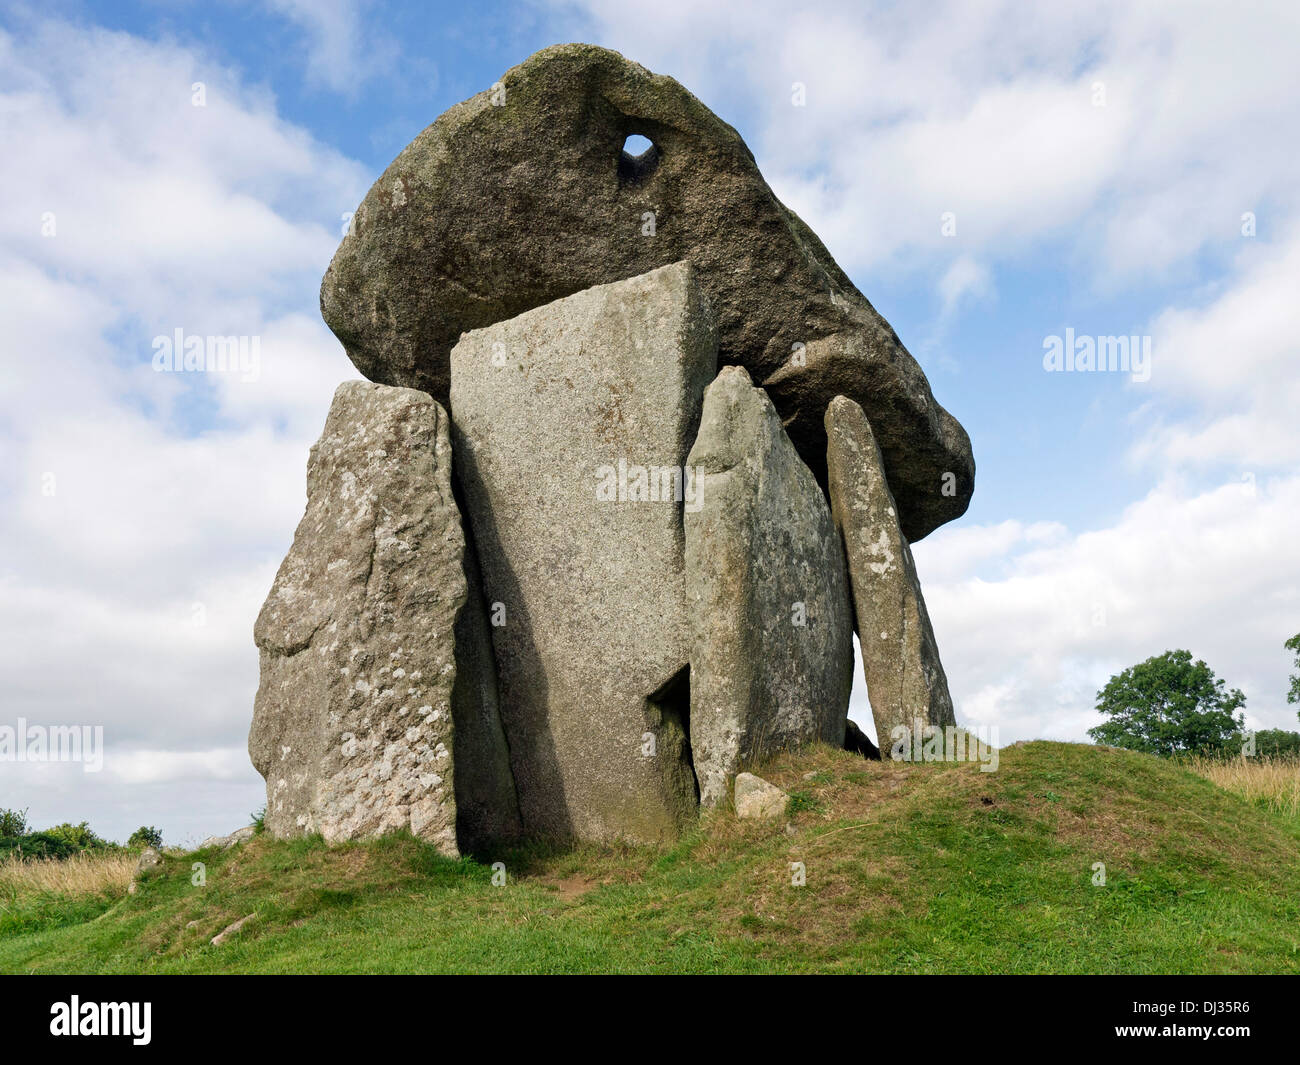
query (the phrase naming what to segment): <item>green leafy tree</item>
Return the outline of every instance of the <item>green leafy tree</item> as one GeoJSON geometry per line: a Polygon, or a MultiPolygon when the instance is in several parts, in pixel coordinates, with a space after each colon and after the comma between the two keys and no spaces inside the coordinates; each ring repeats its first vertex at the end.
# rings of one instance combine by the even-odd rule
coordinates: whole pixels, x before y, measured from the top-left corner
{"type": "Polygon", "coordinates": [[[151,847],[158,848],[162,846],[162,832],[154,826],[141,826],[130,835],[127,847],[151,847]]]}
{"type": "Polygon", "coordinates": [[[1255,735],[1255,755],[1261,757],[1273,757],[1294,758],[1300,755],[1300,733],[1276,729],[1258,731],[1255,735]]]}
{"type": "Polygon", "coordinates": [[[87,822],[84,821],[76,825],[65,823],[46,829],[43,834],[66,842],[77,850],[83,850],[101,848],[107,844],[90,829],[87,822]]]}
{"type": "MultiPolygon", "coordinates": [[[[1290,689],[1287,696],[1288,702],[1293,704],[1300,703],[1300,672],[1290,677],[1290,689]]],[[[1285,648],[1292,651],[1296,654],[1296,669],[1300,670],[1300,632],[1285,642],[1285,648]]]]}
{"type": "Polygon", "coordinates": [[[5,809],[0,809],[0,837],[20,837],[26,835],[29,830],[27,819],[27,810],[5,809]]]}
{"type": "Polygon", "coordinates": [[[1229,744],[1244,730],[1244,715],[1235,712],[1245,705],[1245,697],[1239,689],[1226,690],[1225,685],[1202,660],[1193,661],[1189,650],[1173,650],[1139,663],[1112,677],[1097,697],[1097,710],[1109,719],[1087,732],[1095,742],[1165,756],[1183,752],[1216,752],[1229,744]]]}

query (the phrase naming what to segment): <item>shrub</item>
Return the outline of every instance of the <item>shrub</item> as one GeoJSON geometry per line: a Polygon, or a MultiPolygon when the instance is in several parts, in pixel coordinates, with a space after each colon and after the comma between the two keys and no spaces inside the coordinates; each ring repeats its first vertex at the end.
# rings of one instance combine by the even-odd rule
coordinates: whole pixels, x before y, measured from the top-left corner
{"type": "Polygon", "coordinates": [[[45,832],[32,832],[22,836],[0,837],[0,861],[10,857],[23,858],[42,858],[63,859],[81,853],[81,849],[64,837],[45,832]]]}
{"type": "Polygon", "coordinates": [[[162,832],[154,826],[142,826],[131,834],[126,845],[131,848],[138,848],[151,847],[158,848],[162,846],[162,832]]]}
{"type": "Polygon", "coordinates": [[[88,822],[84,821],[76,825],[65,823],[57,825],[45,830],[44,834],[66,841],[75,851],[79,851],[104,847],[109,845],[88,828],[88,822]]]}
{"type": "Polygon", "coordinates": [[[18,837],[25,836],[29,830],[27,819],[27,810],[17,810],[0,808],[0,837],[18,837]]]}

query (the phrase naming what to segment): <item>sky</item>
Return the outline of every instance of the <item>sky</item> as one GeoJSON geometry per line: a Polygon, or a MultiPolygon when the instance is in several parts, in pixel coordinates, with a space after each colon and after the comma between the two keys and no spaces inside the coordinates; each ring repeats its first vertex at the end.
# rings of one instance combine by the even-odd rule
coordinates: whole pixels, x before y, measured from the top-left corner
{"type": "MultiPolygon", "coordinates": [[[[936,396],[971,433],[977,484],[969,512],[913,548],[960,722],[995,729],[1002,744],[1035,737],[1086,742],[1098,689],[1120,668],[1184,647],[1245,693],[1248,726],[1296,729],[1283,641],[1300,630],[1300,374],[1300,8],[1291,3],[785,3],[711,4],[688,0],[427,4],[324,0],[0,3],[0,723],[103,727],[104,765],[0,762],[0,807],[26,808],[35,827],[83,819],[109,839],[155,824],[169,843],[191,842],[244,825],[266,797],[245,749],[259,669],[251,628],[305,505],[305,463],[338,382],[359,376],[318,315],[318,286],[350,213],[392,158],[426,125],[541,47],[570,40],[602,44],[679,81],[742,133],[775,194],[807,221],[924,367],[936,396]],[[156,373],[154,339],[182,334],[257,337],[259,373],[156,373]],[[1151,351],[1143,372],[1052,371],[1043,362],[1053,337],[1137,336],[1151,351]]],[[[850,713],[866,727],[871,717],[859,674],[850,713]]]]}

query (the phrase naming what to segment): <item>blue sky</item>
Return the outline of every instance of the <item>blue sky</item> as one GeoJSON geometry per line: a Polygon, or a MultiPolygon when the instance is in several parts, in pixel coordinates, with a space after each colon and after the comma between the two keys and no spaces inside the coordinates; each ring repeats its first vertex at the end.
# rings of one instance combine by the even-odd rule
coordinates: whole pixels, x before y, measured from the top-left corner
{"type": "MultiPolygon", "coordinates": [[[[915,552],[961,720],[1000,727],[1001,738],[1085,739],[1095,691],[1114,670],[1172,647],[1186,647],[1247,694],[1252,725],[1296,728],[1282,641],[1300,629],[1297,337],[1300,333],[1300,24],[1291,6],[1134,3],[744,4],[744,12],[684,0],[456,5],[350,2],[61,3],[7,4],[0,16],[0,300],[6,325],[0,407],[0,660],[8,683],[0,721],[104,724],[106,768],[0,765],[0,806],[30,807],[35,823],[85,819],[113,837],[149,821],[175,842],[237,827],[262,800],[243,747],[258,673],[250,626],[302,510],[305,461],[336,384],[356,373],[318,317],[317,289],[345,216],[395,154],[446,107],[487,87],[534,50],[566,39],[598,42],[679,80],[744,135],[775,192],[806,219],[923,365],[938,398],[970,431],[979,470],[968,515],[918,544],[915,552]],[[260,337],[260,378],[152,373],[152,338],[174,331],[260,337]],[[1043,341],[1068,329],[1081,336],[1147,335],[1153,344],[1151,375],[1045,373],[1043,341]]],[[[860,688],[853,716],[869,718],[860,688]]]]}

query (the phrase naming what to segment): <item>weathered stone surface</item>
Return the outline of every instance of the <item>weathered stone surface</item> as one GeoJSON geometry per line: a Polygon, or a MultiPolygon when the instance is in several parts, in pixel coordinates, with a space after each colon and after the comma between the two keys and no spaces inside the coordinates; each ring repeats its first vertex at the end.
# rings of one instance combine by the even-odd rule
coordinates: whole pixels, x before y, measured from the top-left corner
{"type": "Polygon", "coordinates": [[[702,803],[713,804],[726,797],[727,778],[743,763],[819,738],[839,748],[844,739],[853,668],[852,625],[843,553],[825,501],[813,477],[789,441],[770,400],[741,367],[727,367],[706,390],[699,433],[687,462],[696,471],[702,506],[685,514],[687,588],[692,624],[690,733],[702,803]]]}
{"type": "Polygon", "coordinates": [[[908,537],[915,540],[965,511],[973,487],[974,467],[968,436],[934,399],[924,374],[889,326],[844,274],[815,235],[771,193],[741,137],[672,78],[655,74],[609,50],[574,43],[545,49],[505,73],[499,86],[447,110],[397,157],[366,195],[325,277],[320,295],[323,315],[363,374],[374,381],[420,388],[445,401],[449,386],[448,353],[463,331],[483,327],[597,284],[618,281],[679,260],[691,260],[717,320],[720,362],[744,365],[769,391],[805,461],[821,480],[825,473],[822,416],[829,400],[841,392],[861,402],[872,419],[908,537]],[[622,150],[630,134],[644,134],[655,146],[636,160],[622,150]]]}
{"type": "Polygon", "coordinates": [[[137,861],[135,876],[141,877],[158,868],[163,864],[160,852],[152,846],[147,846],[142,851],[137,861]]]}
{"type": "Polygon", "coordinates": [[[197,849],[206,849],[216,847],[225,850],[253,838],[256,832],[255,826],[250,825],[239,829],[229,835],[209,837],[202,842],[197,849]]]}
{"type": "Polygon", "coordinates": [[[498,669],[503,717],[525,826],[531,833],[561,838],[655,840],[673,837],[697,810],[686,732],[686,670],[690,647],[683,578],[682,507],[654,471],[681,472],[698,420],[702,394],[716,367],[713,324],[688,264],[676,264],[620,283],[594,288],[463,337],[452,352],[451,398],[456,446],[456,470],[481,563],[498,669]]]}
{"type": "Polygon", "coordinates": [[[482,821],[461,826],[467,849],[489,837],[518,835],[517,811],[503,738],[483,725],[495,715],[489,682],[460,674],[484,668],[488,650],[455,644],[458,636],[472,644],[473,632],[457,624],[467,600],[462,527],[452,492],[449,426],[445,411],[424,392],[350,381],[337,389],[322,436],[308,459],[308,506],[254,629],[262,670],[248,746],[254,764],[267,780],[266,828],[279,837],[321,832],[328,841],[362,838],[404,828],[450,855],[458,854],[457,812],[479,811],[482,821]]]}
{"type": "Polygon", "coordinates": [[[891,730],[899,725],[912,729],[918,718],[923,726],[955,724],[954,710],[908,542],[899,526],[897,510],[870,423],[860,406],[844,396],[833,399],[826,412],[827,458],[832,514],[844,540],[870,703],[881,749],[889,748],[891,730]]]}
{"type": "Polygon", "coordinates": [[[734,806],[737,817],[743,819],[767,819],[779,816],[785,812],[789,797],[785,791],[760,777],[750,773],[742,772],[736,776],[734,786],[734,806]]]}

